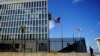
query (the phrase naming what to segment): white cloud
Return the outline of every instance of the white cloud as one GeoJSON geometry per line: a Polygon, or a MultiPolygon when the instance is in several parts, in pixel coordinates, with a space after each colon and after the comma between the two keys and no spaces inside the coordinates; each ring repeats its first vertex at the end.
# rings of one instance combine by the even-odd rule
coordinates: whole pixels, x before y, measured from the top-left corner
{"type": "Polygon", "coordinates": [[[98,25],[100,25],[100,22],[97,22],[98,25]]]}
{"type": "Polygon", "coordinates": [[[53,27],[55,26],[53,21],[49,21],[49,29],[55,28],[53,27]]]}
{"type": "Polygon", "coordinates": [[[94,33],[93,29],[92,31],[91,29],[90,33],[94,33]]]}
{"type": "Polygon", "coordinates": [[[72,0],[72,3],[78,3],[84,0],[72,0]]]}

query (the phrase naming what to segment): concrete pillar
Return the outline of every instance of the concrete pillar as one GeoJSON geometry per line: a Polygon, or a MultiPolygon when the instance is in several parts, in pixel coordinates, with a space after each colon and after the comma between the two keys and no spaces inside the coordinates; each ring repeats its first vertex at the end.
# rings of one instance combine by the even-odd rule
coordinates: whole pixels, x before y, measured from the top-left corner
{"type": "Polygon", "coordinates": [[[100,38],[96,39],[96,40],[99,50],[100,53],[100,39],[98,39],[100,38]]]}

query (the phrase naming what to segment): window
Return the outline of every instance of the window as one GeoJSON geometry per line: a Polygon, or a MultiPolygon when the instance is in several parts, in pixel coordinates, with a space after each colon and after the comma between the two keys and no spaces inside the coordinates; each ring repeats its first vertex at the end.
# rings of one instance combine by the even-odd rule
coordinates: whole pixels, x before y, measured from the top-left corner
{"type": "Polygon", "coordinates": [[[40,26],[42,21],[40,20],[39,20],[39,24],[40,26]]]}
{"type": "Polygon", "coordinates": [[[36,26],[38,26],[38,20],[36,20],[36,26]]]}
{"type": "Polygon", "coordinates": [[[33,7],[32,2],[29,2],[29,8],[33,7]]]}
{"type": "Polygon", "coordinates": [[[40,43],[39,46],[39,51],[47,51],[47,44],[45,43],[40,43]]]}
{"type": "Polygon", "coordinates": [[[42,1],[42,7],[44,7],[44,1],[42,1]]]}
{"type": "Polygon", "coordinates": [[[37,27],[36,27],[36,31],[37,33],[39,28],[37,27]]]}
{"type": "Polygon", "coordinates": [[[25,8],[29,8],[28,5],[29,7],[28,2],[27,2],[23,4],[25,5],[24,6],[25,8]]]}
{"type": "Polygon", "coordinates": [[[36,7],[40,6],[39,5],[39,2],[37,0],[37,6],[36,7]]]}
{"type": "Polygon", "coordinates": [[[39,15],[39,19],[41,19],[42,15],[40,13],[39,15]]]}
{"type": "Polygon", "coordinates": [[[41,27],[39,27],[39,34],[41,31],[41,27]]]}
{"type": "Polygon", "coordinates": [[[42,15],[42,19],[45,19],[45,15],[43,13],[42,15]]]}
{"type": "Polygon", "coordinates": [[[39,7],[41,7],[41,1],[39,1],[39,7]]]}
{"type": "Polygon", "coordinates": [[[35,40],[35,36],[36,35],[32,34],[32,40],[35,40]]]}
{"type": "Polygon", "coordinates": [[[45,4],[46,7],[46,1],[44,2],[45,4]]]}
{"type": "Polygon", "coordinates": [[[0,33],[2,30],[2,28],[0,28],[0,33]]]}
{"type": "Polygon", "coordinates": [[[34,7],[36,7],[36,2],[34,2],[34,7]]]}
{"type": "Polygon", "coordinates": [[[45,27],[45,32],[47,32],[47,27],[45,27]]]}
{"type": "Polygon", "coordinates": [[[1,15],[0,18],[0,22],[2,18],[2,17],[1,15]]]}
{"type": "Polygon", "coordinates": [[[42,32],[44,32],[45,28],[43,26],[42,28],[42,32]]]}
{"type": "Polygon", "coordinates": [[[15,48],[18,49],[19,48],[19,44],[15,44],[15,48]]]}
{"type": "Polygon", "coordinates": [[[39,40],[41,40],[41,34],[39,34],[39,40]]]}
{"type": "Polygon", "coordinates": [[[0,5],[0,10],[2,7],[2,5],[0,5]]]}
{"type": "Polygon", "coordinates": [[[42,20],[42,24],[43,26],[45,21],[43,20],[42,20]]]}

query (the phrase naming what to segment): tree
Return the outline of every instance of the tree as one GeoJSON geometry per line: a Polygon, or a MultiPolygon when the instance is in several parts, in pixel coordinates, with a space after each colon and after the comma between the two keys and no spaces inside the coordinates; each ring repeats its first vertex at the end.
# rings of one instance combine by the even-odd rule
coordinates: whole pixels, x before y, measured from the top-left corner
{"type": "MultiPolygon", "coordinates": [[[[21,26],[19,27],[21,31],[21,40],[24,40],[24,45],[23,42],[21,44],[24,49],[25,52],[25,38],[23,34],[25,31],[26,26],[21,26]]],[[[22,52],[22,47],[21,50],[22,52]]]]}

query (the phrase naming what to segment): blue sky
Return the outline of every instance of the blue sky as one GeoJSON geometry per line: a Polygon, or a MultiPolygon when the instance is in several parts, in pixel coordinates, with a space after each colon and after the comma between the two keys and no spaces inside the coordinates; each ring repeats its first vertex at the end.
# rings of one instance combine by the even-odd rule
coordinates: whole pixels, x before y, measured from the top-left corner
{"type": "MultiPolygon", "coordinates": [[[[80,33],[82,37],[85,37],[87,45],[88,46],[92,46],[95,50],[96,52],[98,48],[97,47],[95,39],[98,37],[100,37],[100,0],[49,0],[48,3],[49,3],[48,5],[49,11],[52,15],[53,20],[54,19],[58,17],[61,17],[61,21],[63,30],[63,36],[67,38],[68,37],[73,37],[73,33],[76,37],[78,36],[75,29],[77,28],[81,28],[82,30],[80,33]]],[[[60,24],[54,24],[51,20],[50,24],[51,22],[50,26],[52,26],[50,30],[50,37],[60,37],[61,35],[60,24]]]]}

